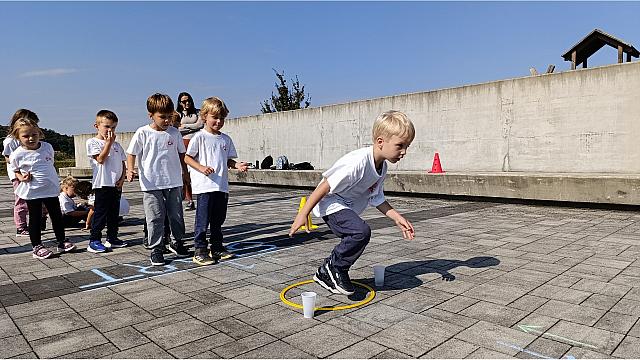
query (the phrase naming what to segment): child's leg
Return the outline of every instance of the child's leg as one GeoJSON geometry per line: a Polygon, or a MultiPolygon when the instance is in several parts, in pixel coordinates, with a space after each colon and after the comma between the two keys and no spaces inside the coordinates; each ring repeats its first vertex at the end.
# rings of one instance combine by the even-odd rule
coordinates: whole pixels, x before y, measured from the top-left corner
{"type": "Polygon", "coordinates": [[[222,192],[212,192],[209,203],[209,207],[210,231],[211,235],[210,241],[212,249],[216,251],[226,251],[223,245],[223,236],[221,228],[226,218],[228,199],[228,193],[222,192]]]}
{"type": "Polygon", "coordinates": [[[66,228],[72,227],[76,227],[79,223],[81,219],[80,217],[75,217],[67,214],[63,214],[62,217],[63,226],[66,228]]]}
{"type": "Polygon", "coordinates": [[[89,213],[88,211],[87,217],[85,221],[85,229],[91,229],[92,227],[92,223],[93,217],[95,213],[93,205],[89,207],[89,213]]]}
{"type": "MultiPolygon", "coordinates": [[[[14,222],[16,226],[16,229],[21,230],[27,230],[27,223],[28,209],[26,201],[20,198],[16,195],[14,195],[14,222]]],[[[20,182],[19,180],[15,179],[11,181],[12,183],[14,191],[20,182]]]]}
{"type": "Polygon", "coordinates": [[[102,231],[106,225],[107,219],[107,215],[110,202],[109,198],[110,194],[107,188],[96,188],[95,190],[94,213],[91,225],[91,230],[89,240],[91,242],[98,241],[96,242],[101,242],[102,231]]]}
{"type": "Polygon", "coordinates": [[[324,217],[325,221],[334,234],[342,238],[341,242],[333,249],[330,259],[333,266],[337,269],[343,271],[348,271],[349,269],[362,254],[371,237],[371,230],[368,224],[357,215],[356,213],[349,209],[344,209],[324,217]]]}
{"type": "Polygon", "coordinates": [[[210,214],[209,210],[211,201],[210,200],[212,193],[197,194],[197,201],[195,222],[194,237],[194,247],[197,249],[204,249],[208,248],[207,240],[206,235],[207,228],[209,224],[210,214]]]}
{"type": "Polygon", "coordinates": [[[107,233],[106,239],[111,240],[117,239],[119,227],[119,221],[118,217],[119,213],[119,208],[121,193],[121,191],[115,187],[108,187],[109,199],[109,204],[107,204],[106,224],[107,228],[107,233]]]}
{"type": "Polygon", "coordinates": [[[182,188],[179,187],[172,188],[163,190],[165,195],[166,207],[167,213],[169,220],[171,232],[176,242],[181,242],[185,232],[185,228],[182,205],[182,188]]]}
{"type": "Polygon", "coordinates": [[[148,246],[152,249],[159,246],[163,246],[162,239],[164,231],[164,221],[166,213],[165,202],[163,192],[166,190],[143,191],[143,203],[147,228],[147,236],[148,246]]]}
{"type": "Polygon", "coordinates": [[[34,199],[32,200],[25,200],[28,208],[29,220],[28,225],[29,235],[31,243],[34,248],[37,246],[42,244],[41,239],[41,217],[42,199],[34,199]]]}
{"type": "Polygon", "coordinates": [[[52,225],[58,244],[64,244],[66,238],[60,205],[58,197],[51,197],[42,199],[43,202],[48,211],[49,215],[51,219],[52,225]]]}

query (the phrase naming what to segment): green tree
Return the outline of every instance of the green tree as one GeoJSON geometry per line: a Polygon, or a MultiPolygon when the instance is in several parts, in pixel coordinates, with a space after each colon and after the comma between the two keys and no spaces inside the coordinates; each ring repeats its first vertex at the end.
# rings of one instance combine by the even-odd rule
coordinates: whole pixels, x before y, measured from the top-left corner
{"type": "Polygon", "coordinates": [[[278,80],[275,84],[277,95],[272,92],[270,100],[266,100],[261,103],[261,113],[269,113],[306,108],[310,107],[310,96],[304,93],[305,87],[300,85],[297,75],[296,74],[295,81],[291,80],[292,84],[292,89],[289,88],[284,77],[284,71],[281,73],[273,69],[278,80]]]}

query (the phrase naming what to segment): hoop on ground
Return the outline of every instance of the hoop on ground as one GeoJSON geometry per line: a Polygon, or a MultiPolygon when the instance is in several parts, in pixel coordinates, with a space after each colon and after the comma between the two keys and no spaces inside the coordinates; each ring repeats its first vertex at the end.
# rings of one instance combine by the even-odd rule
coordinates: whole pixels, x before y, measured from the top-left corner
{"type": "MultiPolygon", "coordinates": [[[[353,308],[365,305],[371,301],[375,298],[375,290],[371,287],[365,284],[356,281],[352,281],[352,283],[362,288],[366,289],[369,293],[367,297],[363,300],[359,302],[353,304],[337,306],[327,307],[315,307],[313,311],[320,310],[330,311],[339,310],[344,310],[353,308]]],[[[280,296],[281,301],[286,304],[295,308],[303,309],[302,305],[291,301],[285,298],[286,293],[290,290],[296,287],[310,283],[314,282],[314,280],[308,280],[296,283],[287,287],[281,291],[280,296]]]]}

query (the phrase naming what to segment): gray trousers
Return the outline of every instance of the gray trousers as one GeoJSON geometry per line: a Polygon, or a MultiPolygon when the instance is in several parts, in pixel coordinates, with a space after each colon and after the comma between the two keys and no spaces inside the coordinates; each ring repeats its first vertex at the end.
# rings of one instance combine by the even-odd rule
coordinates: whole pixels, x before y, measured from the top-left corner
{"type": "Polygon", "coordinates": [[[169,219],[169,225],[174,238],[177,242],[181,241],[185,233],[185,228],[182,205],[182,187],[176,187],[168,189],[145,191],[143,193],[143,203],[148,231],[148,241],[150,249],[159,246],[163,246],[164,224],[166,215],[169,219]]]}

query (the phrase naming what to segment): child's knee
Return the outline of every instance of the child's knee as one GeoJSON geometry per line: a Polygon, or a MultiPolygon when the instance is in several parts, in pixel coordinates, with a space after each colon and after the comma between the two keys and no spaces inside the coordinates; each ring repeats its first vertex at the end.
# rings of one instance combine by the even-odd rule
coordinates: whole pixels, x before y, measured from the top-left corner
{"type": "Polygon", "coordinates": [[[361,241],[368,243],[371,237],[371,229],[369,225],[367,223],[363,222],[359,230],[359,234],[358,239],[359,237],[361,241]]]}

